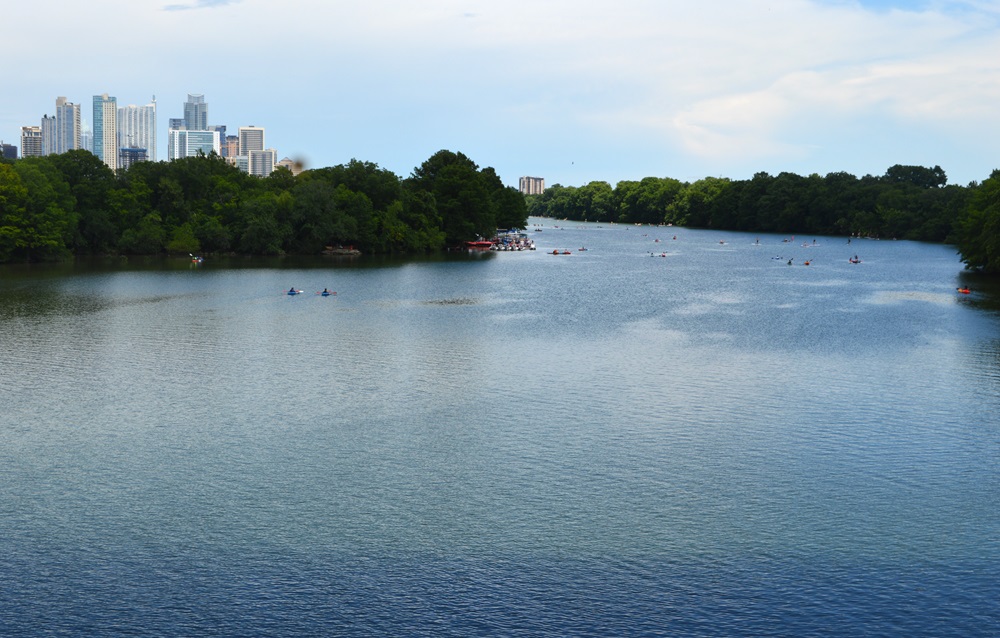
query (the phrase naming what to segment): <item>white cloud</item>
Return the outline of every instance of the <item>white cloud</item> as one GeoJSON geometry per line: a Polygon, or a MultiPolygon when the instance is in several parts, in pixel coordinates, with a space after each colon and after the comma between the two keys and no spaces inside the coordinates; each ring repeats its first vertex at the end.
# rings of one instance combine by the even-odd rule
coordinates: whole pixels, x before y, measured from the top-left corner
{"type": "Polygon", "coordinates": [[[241,0],[195,0],[194,2],[186,4],[171,4],[163,6],[165,11],[182,11],[198,9],[211,8],[233,4],[241,0]]]}
{"type": "MultiPolygon", "coordinates": [[[[441,146],[469,144],[506,158],[479,161],[516,164],[518,151],[535,161],[570,166],[553,148],[573,148],[575,166],[611,167],[627,158],[661,158],[646,174],[660,174],[680,163],[734,169],[767,163],[797,167],[812,161],[831,164],[849,156],[851,145],[880,125],[890,143],[909,149],[915,135],[949,141],[937,163],[947,164],[946,154],[984,162],[985,152],[969,154],[967,130],[989,131],[1000,113],[998,2],[931,2],[924,8],[872,10],[854,2],[749,3],[735,0],[684,3],[638,0],[594,3],[458,0],[334,2],[323,0],[179,0],[175,3],[102,0],[80,5],[42,0],[11,6],[11,22],[46,14],[46,46],[14,29],[9,48],[33,53],[0,73],[0,80],[20,87],[17,102],[6,105],[17,121],[39,117],[58,94],[86,103],[93,94],[107,91],[128,103],[157,93],[165,119],[178,115],[186,92],[205,93],[212,119],[235,126],[253,121],[269,125],[269,138],[328,163],[403,147],[419,161],[441,146]],[[111,38],[138,38],[124,55],[91,46],[102,19],[111,38]],[[328,125],[311,125],[320,116],[328,125]]],[[[0,115],[0,137],[12,137],[11,124],[0,115]]]]}

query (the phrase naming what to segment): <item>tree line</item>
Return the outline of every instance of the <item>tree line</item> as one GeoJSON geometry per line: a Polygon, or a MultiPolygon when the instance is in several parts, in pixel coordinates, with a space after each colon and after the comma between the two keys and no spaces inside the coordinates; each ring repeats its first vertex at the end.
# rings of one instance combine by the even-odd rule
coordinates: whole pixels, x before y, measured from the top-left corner
{"type": "Polygon", "coordinates": [[[580,187],[551,186],[542,194],[524,197],[515,189],[503,185],[493,168],[481,168],[464,154],[443,150],[433,155],[404,179],[373,163],[353,160],[346,164],[306,171],[296,176],[282,167],[264,179],[247,175],[215,154],[165,162],[142,162],[115,173],[87,150],[43,157],[0,161],[0,263],[56,260],[75,255],[151,255],[167,253],[318,254],[328,247],[352,247],[367,253],[413,253],[435,251],[492,233],[498,228],[524,228],[528,215],[586,221],[657,224],[758,232],[868,236],[954,243],[968,268],[1000,275],[1000,169],[983,182],[950,186],[942,168],[894,165],[881,176],[856,177],[844,172],[804,176],[784,172],[774,176],[762,172],[745,181],[711,177],[691,182],[654,177],[612,185],[598,180],[580,187]]]}
{"type": "Polygon", "coordinates": [[[665,224],[712,229],[778,233],[871,236],[956,244],[968,268],[1000,274],[1000,171],[995,171],[988,180],[965,187],[947,184],[946,173],[939,167],[894,165],[879,177],[869,175],[859,178],[844,172],[804,176],[783,172],[776,176],[762,172],[745,181],[711,177],[689,183],[670,178],[647,177],[639,181],[620,181],[613,189],[608,182],[595,181],[580,187],[550,186],[543,194],[528,196],[528,215],[583,221],[654,224],[665,224]]]}
{"type": "Polygon", "coordinates": [[[441,150],[403,179],[373,163],[353,160],[343,165],[306,171],[296,176],[281,167],[265,179],[246,174],[214,153],[167,162],[141,162],[114,172],[89,151],[75,150],[62,154],[0,162],[0,263],[57,260],[76,255],[152,255],[168,253],[234,253],[258,255],[317,254],[330,247],[352,247],[366,253],[413,253],[435,251],[481,236],[490,236],[499,228],[524,228],[527,218],[525,199],[516,189],[504,186],[493,168],[481,168],[464,154],[441,150]]]}

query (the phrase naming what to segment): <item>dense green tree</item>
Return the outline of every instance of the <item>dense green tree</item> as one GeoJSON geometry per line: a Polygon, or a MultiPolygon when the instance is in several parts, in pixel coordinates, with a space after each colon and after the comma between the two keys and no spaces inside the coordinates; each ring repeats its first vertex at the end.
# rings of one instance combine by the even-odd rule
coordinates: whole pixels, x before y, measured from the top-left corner
{"type": "Polygon", "coordinates": [[[398,217],[410,229],[404,239],[405,249],[414,252],[424,250],[440,250],[446,246],[446,237],[433,195],[425,190],[404,190],[398,217]]]}
{"type": "Polygon", "coordinates": [[[8,260],[29,261],[47,261],[61,258],[69,254],[67,244],[71,242],[75,233],[76,219],[73,209],[74,203],[68,186],[62,176],[46,158],[28,158],[13,164],[12,169],[17,178],[10,176],[8,189],[10,206],[0,206],[0,254],[8,260]]]}
{"type": "Polygon", "coordinates": [[[933,241],[960,241],[972,267],[990,271],[991,206],[985,199],[995,182],[949,187],[943,169],[895,165],[880,177],[831,173],[825,176],[757,173],[750,181],[708,178],[691,183],[656,177],[620,182],[613,188],[608,182],[594,181],[580,187],[551,186],[541,195],[526,197],[502,183],[494,168],[480,168],[465,154],[444,150],[429,157],[405,181],[374,163],[355,160],[343,165],[307,171],[297,176],[282,168],[263,179],[244,173],[215,153],[171,162],[142,162],[115,173],[86,150],[0,163],[5,168],[0,178],[0,261],[57,259],[68,254],[103,253],[155,254],[160,252],[235,251],[261,254],[316,253],[331,245],[355,246],[365,252],[421,252],[492,234],[497,227],[524,228],[528,215],[609,222],[679,224],[710,228],[786,233],[844,233],[933,241]]]}
{"type": "Polygon", "coordinates": [[[883,178],[887,183],[910,184],[919,188],[939,188],[946,186],[947,178],[945,173],[939,165],[932,168],[917,166],[894,165],[887,170],[883,178]]]}
{"type": "Polygon", "coordinates": [[[495,229],[522,229],[526,227],[527,221],[527,207],[523,196],[518,190],[511,187],[504,186],[501,180],[492,167],[482,169],[481,174],[495,209],[495,229]]]}
{"type": "Polygon", "coordinates": [[[668,212],[673,219],[677,219],[680,224],[696,227],[713,227],[712,220],[715,210],[713,206],[715,201],[730,184],[730,180],[723,178],[707,177],[691,184],[682,189],[678,196],[671,204],[668,212]]]}
{"type": "Polygon", "coordinates": [[[284,254],[284,242],[288,237],[290,229],[279,221],[282,216],[282,203],[277,195],[265,193],[244,201],[242,208],[242,228],[239,247],[241,252],[248,254],[271,255],[284,254]]]}
{"type": "Polygon", "coordinates": [[[119,242],[119,249],[126,254],[149,255],[163,252],[167,238],[167,233],[163,226],[161,216],[155,212],[145,215],[135,227],[126,228],[119,242]]]}
{"type": "Polygon", "coordinates": [[[961,223],[956,233],[958,248],[967,267],[991,274],[1000,274],[1000,170],[995,170],[988,179],[974,189],[966,216],[961,223]]]}
{"type": "Polygon", "coordinates": [[[407,182],[409,188],[426,191],[433,195],[447,241],[449,245],[456,245],[475,238],[492,236],[497,229],[496,216],[496,206],[491,196],[487,180],[472,160],[463,154],[444,150],[438,152],[414,170],[407,182]]]}
{"type": "Polygon", "coordinates": [[[197,237],[192,223],[188,222],[173,229],[171,239],[166,246],[166,250],[170,253],[192,254],[201,252],[201,244],[197,237]]]}
{"type": "Polygon", "coordinates": [[[75,200],[74,210],[78,218],[78,228],[71,247],[75,253],[105,253],[115,249],[119,232],[109,213],[107,205],[110,191],[115,188],[115,173],[92,153],[84,150],[72,150],[65,153],[48,157],[65,179],[75,200]]]}

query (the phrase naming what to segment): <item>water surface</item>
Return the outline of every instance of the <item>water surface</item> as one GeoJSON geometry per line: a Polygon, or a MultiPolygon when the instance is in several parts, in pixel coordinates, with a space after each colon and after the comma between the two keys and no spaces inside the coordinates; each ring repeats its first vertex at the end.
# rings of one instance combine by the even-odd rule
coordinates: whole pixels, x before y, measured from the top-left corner
{"type": "Polygon", "coordinates": [[[183,260],[4,269],[0,289],[0,635],[995,635],[1000,633],[1000,346],[996,291],[964,274],[953,248],[919,243],[745,234],[531,220],[537,252],[460,255],[424,260],[208,260],[197,268],[183,260]]]}

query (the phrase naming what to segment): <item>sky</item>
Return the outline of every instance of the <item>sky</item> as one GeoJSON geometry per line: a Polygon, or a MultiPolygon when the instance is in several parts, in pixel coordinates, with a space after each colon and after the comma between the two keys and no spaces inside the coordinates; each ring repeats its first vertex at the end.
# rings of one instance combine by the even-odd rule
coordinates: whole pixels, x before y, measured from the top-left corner
{"type": "Polygon", "coordinates": [[[747,179],[758,173],[882,175],[893,164],[941,166],[953,185],[985,180],[1000,164],[1000,0],[704,0],[697,2],[658,0],[505,0],[367,0],[358,3],[329,0],[0,0],[7,63],[0,66],[0,140],[20,146],[20,126],[39,125],[42,115],[53,114],[58,95],[81,104],[84,123],[92,122],[92,96],[108,92],[121,106],[157,100],[159,157],[165,159],[167,119],[182,117],[187,94],[204,94],[210,124],[265,127],[267,146],[312,168],[366,160],[404,177],[440,149],[462,152],[482,167],[492,166],[507,185],[516,186],[521,175],[543,177],[548,185],[580,186],[598,180],[611,183],[653,176],[691,182],[708,176],[747,179]]]}

